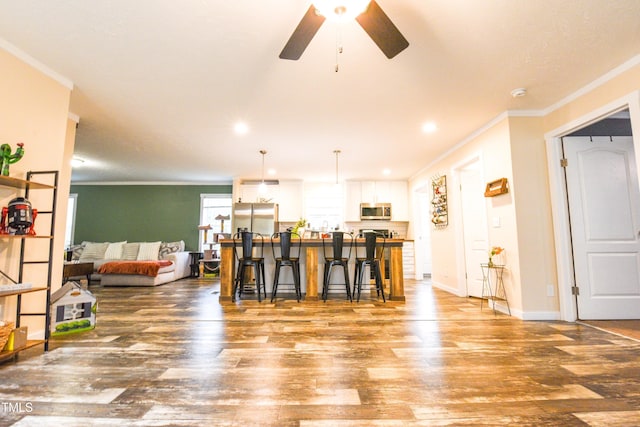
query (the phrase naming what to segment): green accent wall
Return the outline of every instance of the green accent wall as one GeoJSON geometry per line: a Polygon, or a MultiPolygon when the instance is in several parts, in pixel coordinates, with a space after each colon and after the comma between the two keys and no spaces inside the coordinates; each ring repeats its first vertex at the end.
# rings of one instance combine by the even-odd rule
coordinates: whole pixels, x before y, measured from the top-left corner
{"type": "Polygon", "coordinates": [[[130,242],[155,241],[173,241],[184,240],[186,250],[197,250],[199,237],[197,227],[199,223],[201,194],[232,194],[232,185],[72,185],[70,193],[77,193],[76,215],[74,235],[75,245],[83,241],[104,242],[113,242],[126,240],[130,242]]]}

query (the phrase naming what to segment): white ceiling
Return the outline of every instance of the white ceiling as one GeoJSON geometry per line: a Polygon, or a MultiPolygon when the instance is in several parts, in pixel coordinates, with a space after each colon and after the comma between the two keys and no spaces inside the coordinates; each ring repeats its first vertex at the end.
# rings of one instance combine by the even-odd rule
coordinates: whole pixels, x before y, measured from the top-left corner
{"type": "Polygon", "coordinates": [[[406,179],[506,110],[544,110],[587,84],[640,53],[640,0],[377,0],[379,4],[408,40],[411,46],[389,61],[355,21],[337,30],[335,24],[324,23],[298,62],[278,59],[278,55],[308,7],[310,0],[20,0],[0,0],[0,37],[75,83],[70,110],[79,116],[75,154],[87,161],[73,171],[73,181],[153,181],[212,182],[242,178],[261,178],[261,149],[267,150],[265,165],[278,171],[272,179],[335,179],[335,149],[340,149],[340,177],[346,179],[406,179]],[[241,119],[251,127],[245,136],[234,135],[233,124],[241,119]],[[341,33],[344,51],[339,57],[340,72],[335,72],[337,32],[341,33]],[[420,129],[425,121],[436,121],[439,131],[425,135],[420,129]],[[527,97],[511,98],[510,91],[519,87],[527,87],[527,97]],[[391,175],[382,177],[382,168],[392,169],[391,175]]]}

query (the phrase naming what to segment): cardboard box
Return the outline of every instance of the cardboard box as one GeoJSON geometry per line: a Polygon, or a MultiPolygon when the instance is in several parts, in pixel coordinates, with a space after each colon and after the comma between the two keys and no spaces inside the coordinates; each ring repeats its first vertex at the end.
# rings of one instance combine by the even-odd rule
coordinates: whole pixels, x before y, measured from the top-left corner
{"type": "Polygon", "coordinates": [[[10,351],[19,350],[26,347],[27,341],[28,330],[27,326],[23,326],[15,329],[12,331],[5,347],[5,350],[10,351]]]}

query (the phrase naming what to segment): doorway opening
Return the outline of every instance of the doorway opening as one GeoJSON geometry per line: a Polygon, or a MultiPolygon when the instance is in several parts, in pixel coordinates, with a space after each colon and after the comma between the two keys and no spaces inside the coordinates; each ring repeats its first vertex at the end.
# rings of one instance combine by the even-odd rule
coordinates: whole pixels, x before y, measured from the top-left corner
{"type": "Polygon", "coordinates": [[[465,270],[460,272],[458,276],[462,282],[458,286],[460,295],[481,298],[483,293],[483,278],[481,263],[486,262],[488,246],[488,230],[485,199],[483,195],[484,191],[484,180],[481,157],[478,155],[454,167],[453,171],[459,192],[458,205],[461,220],[459,238],[460,246],[464,255],[464,263],[460,266],[465,270]]]}
{"type": "MultiPolygon", "coordinates": [[[[608,284],[614,283],[624,276],[623,285],[613,292],[635,300],[636,307],[640,302],[640,286],[635,279],[635,285],[629,285],[628,275],[631,271],[629,257],[636,257],[636,265],[640,266],[640,260],[637,248],[625,259],[621,257],[615,259],[618,268],[606,270],[606,256],[601,256],[598,251],[588,253],[575,245],[576,221],[589,210],[587,222],[582,221],[581,227],[588,226],[586,235],[591,243],[609,239],[603,233],[614,221],[595,220],[594,214],[607,219],[606,206],[611,198],[618,197],[621,204],[622,197],[616,191],[610,190],[612,186],[619,187],[622,181],[626,190],[633,189],[629,193],[637,194],[630,179],[638,180],[638,170],[629,171],[629,166],[622,167],[622,158],[635,160],[634,169],[640,155],[640,144],[637,139],[631,143],[631,151],[624,155],[616,149],[612,150],[595,145],[589,150],[578,149],[580,159],[569,160],[569,165],[578,163],[583,179],[578,181],[577,191],[587,195],[583,200],[574,201],[572,209],[578,208],[576,212],[570,212],[570,193],[575,191],[569,187],[577,187],[565,179],[565,157],[563,139],[581,137],[590,134],[589,143],[603,136],[602,129],[607,129],[609,143],[620,138],[620,130],[614,131],[610,120],[622,120],[616,128],[633,129],[637,135],[640,131],[640,92],[634,92],[546,134],[550,193],[556,245],[556,262],[561,320],[576,321],[579,317],[608,318],[610,314],[586,315],[580,293],[599,302],[595,306],[597,311],[609,297],[605,295],[608,284]],[[604,174],[604,180],[599,180],[584,171],[590,168],[600,169],[600,175],[605,165],[612,165],[610,174],[604,174]],[[596,279],[596,288],[581,288],[580,283],[585,274],[596,279]],[[578,256],[589,261],[586,265],[577,261],[578,256]],[[627,178],[619,176],[622,170],[627,178]],[[594,228],[592,224],[601,224],[594,228]],[[603,200],[598,204],[598,197],[603,200]]],[[[640,241],[638,234],[640,224],[635,213],[630,213],[632,219],[627,221],[635,230],[633,238],[628,240],[640,241]]],[[[615,318],[640,318],[635,315],[621,314],[621,309],[615,318]]]]}
{"type": "Polygon", "coordinates": [[[583,320],[640,319],[640,221],[640,194],[629,111],[623,110],[597,122],[562,137],[563,164],[566,187],[573,265],[574,284],[572,288],[576,306],[576,318],[583,320]]]}

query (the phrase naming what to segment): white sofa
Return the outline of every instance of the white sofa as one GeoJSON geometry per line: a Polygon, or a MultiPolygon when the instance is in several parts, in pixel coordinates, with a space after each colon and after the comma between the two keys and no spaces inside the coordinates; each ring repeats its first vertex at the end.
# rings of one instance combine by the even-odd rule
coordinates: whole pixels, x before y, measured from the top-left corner
{"type": "Polygon", "coordinates": [[[94,262],[94,272],[91,276],[91,281],[100,281],[103,286],[156,286],[190,276],[191,272],[189,252],[184,250],[184,242],[124,242],[84,242],[73,249],[72,261],[85,262],[94,262]],[[161,266],[156,276],[140,274],[99,273],[100,267],[110,262],[133,261],[152,261],[164,260],[171,261],[171,265],[161,266]]]}

